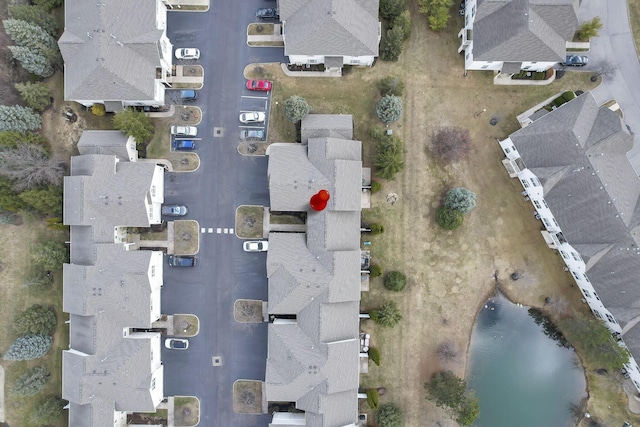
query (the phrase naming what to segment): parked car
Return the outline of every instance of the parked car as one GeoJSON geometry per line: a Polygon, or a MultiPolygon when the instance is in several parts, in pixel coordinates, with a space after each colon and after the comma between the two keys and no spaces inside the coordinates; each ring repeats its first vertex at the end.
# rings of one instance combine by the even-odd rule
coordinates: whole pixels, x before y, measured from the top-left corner
{"type": "Polygon", "coordinates": [[[189,341],[187,339],[177,338],[169,338],[165,339],[165,348],[169,349],[184,350],[188,349],[189,345],[189,341]]]}
{"type": "Polygon", "coordinates": [[[260,19],[279,18],[279,12],[278,8],[258,8],[256,12],[256,18],[260,19]]]}
{"type": "Polygon", "coordinates": [[[196,146],[195,141],[191,140],[174,140],[173,145],[173,149],[176,150],[195,150],[196,146]]]}
{"type": "Polygon", "coordinates": [[[266,114],[263,112],[245,112],[240,114],[239,119],[241,123],[247,124],[256,123],[260,123],[264,122],[266,118],[266,114]]]}
{"type": "Polygon", "coordinates": [[[192,267],[196,266],[196,258],[192,256],[182,256],[172,255],[168,257],[168,264],[173,267],[192,267]]]}
{"type": "Polygon", "coordinates": [[[196,48],[178,48],[180,49],[176,49],[175,54],[176,59],[199,59],[200,57],[200,50],[196,48]]]}
{"type": "Polygon", "coordinates": [[[182,205],[166,205],[162,206],[161,211],[162,215],[173,216],[183,216],[187,214],[188,210],[186,206],[182,205]]]}
{"type": "Polygon", "coordinates": [[[197,92],[194,90],[180,90],[179,93],[179,98],[184,101],[188,101],[195,100],[197,97],[197,92]]]}
{"type": "Polygon", "coordinates": [[[272,82],[268,80],[248,80],[246,85],[247,89],[257,91],[270,91],[272,88],[272,82]]]}
{"type": "Polygon", "coordinates": [[[245,241],[243,244],[243,250],[247,252],[263,252],[268,250],[268,241],[245,241]]]}
{"type": "Polygon", "coordinates": [[[561,63],[561,65],[566,66],[584,66],[588,64],[588,58],[587,56],[579,55],[566,55],[565,63],[561,63]]]}
{"type": "Polygon", "coordinates": [[[183,136],[197,136],[197,128],[193,126],[183,126],[175,125],[171,127],[171,133],[172,135],[183,136]]]}
{"type": "Polygon", "coordinates": [[[254,139],[263,140],[264,138],[264,132],[265,131],[261,130],[246,129],[241,131],[240,136],[243,139],[254,139]]]}

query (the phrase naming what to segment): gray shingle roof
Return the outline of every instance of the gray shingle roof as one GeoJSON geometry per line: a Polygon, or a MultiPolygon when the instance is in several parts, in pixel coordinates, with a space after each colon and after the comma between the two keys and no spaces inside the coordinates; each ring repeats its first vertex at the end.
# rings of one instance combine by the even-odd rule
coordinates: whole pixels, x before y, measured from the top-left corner
{"type": "Polygon", "coordinates": [[[119,131],[115,130],[84,130],[77,144],[78,150],[81,155],[88,154],[99,154],[114,155],[120,160],[130,161],[138,157],[135,145],[135,140],[119,131]]]}
{"type": "Polygon", "coordinates": [[[279,0],[280,20],[285,24],[285,55],[373,56],[377,56],[379,40],[378,0],[279,0]]]}
{"type": "Polygon", "coordinates": [[[94,242],[114,242],[114,227],[119,226],[144,227],[150,226],[146,201],[151,188],[151,184],[156,170],[156,165],[152,163],[117,162],[115,155],[84,155],[71,158],[71,176],[64,177],[64,225],[74,225],[93,226],[94,242]]]}
{"type": "Polygon", "coordinates": [[[273,315],[295,315],[295,321],[275,322],[269,325],[268,356],[266,374],[266,400],[271,401],[295,402],[297,408],[305,412],[307,427],[339,427],[356,423],[358,410],[357,391],[359,384],[359,316],[360,284],[360,200],[362,180],[361,142],[330,137],[329,130],[321,128],[323,123],[338,129],[352,131],[352,118],[310,115],[307,129],[325,136],[308,139],[308,145],[280,144],[270,146],[268,171],[272,210],[307,211],[306,233],[270,233],[267,260],[269,295],[268,312],[273,315]],[[319,213],[310,209],[309,198],[321,189],[327,189],[331,195],[327,208],[319,213]]]}
{"type": "Polygon", "coordinates": [[[157,28],[158,7],[165,8],[156,0],[101,0],[97,2],[82,0],[66,0],[65,5],[65,30],[58,42],[65,64],[64,82],[65,100],[154,100],[156,96],[156,68],[161,66],[160,41],[165,31],[157,28]]]}
{"type": "Polygon", "coordinates": [[[329,137],[347,139],[353,139],[353,119],[351,115],[316,114],[307,114],[301,121],[301,143],[306,144],[310,138],[329,137]]]}
{"type": "Polygon", "coordinates": [[[155,258],[156,274],[162,275],[161,262],[157,262],[161,255],[150,251],[126,251],[122,244],[99,244],[95,246],[96,265],[65,264],[63,270],[63,311],[70,313],[70,350],[63,352],[63,397],[75,404],[70,420],[70,426],[113,426],[114,411],[129,411],[152,412],[158,402],[154,402],[151,390],[152,377],[161,375],[162,367],[159,361],[160,345],[160,333],[140,333],[134,338],[123,338],[123,331],[128,328],[150,329],[154,316],[151,306],[160,304],[151,297],[158,298],[159,292],[150,281],[149,272],[155,258]],[[155,359],[149,356],[153,353],[157,355],[155,359]]]}
{"type": "Polygon", "coordinates": [[[573,0],[485,0],[479,2],[473,26],[473,54],[475,60],[491,61],[519,62],[524,61],[557,62],[563,61],[566,53],[566,41],[571,41],[577,25],[577,1],[573,0]]]}
{"type": "MultiPolygon", "coordinates": [[[[580,253],[586,264],[588,277],[604,305],[616,318],[622,327],[640,315],[640,289],[637,285],[637,278],[640,271],[640,181],[625,155],[632,147],[633,138],[618,115],[604,107],[599,107],[590,93],[586,93],[514,133],[510,137],[528,168],[533,171],[553,169],[553,181],[544,183],[545,199],[559,224],[566,239],[580,253]]],[[[624,337],[635,358],[640,358],[640,342],[634,340],[640,327],[636,324],[624,337]]]]}

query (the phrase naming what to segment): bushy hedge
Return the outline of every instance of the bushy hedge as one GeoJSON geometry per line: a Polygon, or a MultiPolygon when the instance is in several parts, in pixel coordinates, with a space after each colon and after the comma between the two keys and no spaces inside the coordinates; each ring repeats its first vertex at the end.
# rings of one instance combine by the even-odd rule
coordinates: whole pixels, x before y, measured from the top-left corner
{"type": "Polygon", "coordinates": [[[378,277],[382,275],[383,274],[383,270],[380,266],[376,264],[372,264],[369,269],[371,278],[372,277],[378,277]]]}
{"type": "Polygon", "coordinates": [[[383,282],[386,289],[398,292],[403,290],[406,286],[406,281],[407,281],[406,277],[403,273],[396,271],[391,271],[386,274],[383,282]]]}
{"type": "Polygon", "coordinates": [[[367,403],[370,408],[374,410],[378,409],[379,405],[379,394],[377,390],[378,389],[368,389],[366,393],[367,397],[367,403]]]}
{"type": "Polygon", "coordinates": [[[443,228],[447,230],[453,230],[459,228],[463,223],[463,212],[443,206],[436,211],[436,222],[443,228]]]}
{"type": "Polygon", "coordinates": [[[368,351],[368,355],[370,360],[378,366],[380,365],[381,359],[381,354],[379,349],[372,347],[370,347],[368,351]]]}

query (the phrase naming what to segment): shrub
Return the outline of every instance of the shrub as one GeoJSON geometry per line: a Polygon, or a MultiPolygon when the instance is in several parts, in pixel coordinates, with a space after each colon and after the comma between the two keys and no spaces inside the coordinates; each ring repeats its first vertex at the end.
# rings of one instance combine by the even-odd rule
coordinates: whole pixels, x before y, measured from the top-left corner
{"type": "Polygon", "coordinates": [[[406,281],[407,281],[406,277],[403,273],[396,271],[391,271],[386,274],[383,282],[386,289],[398,292],[403,290],[406,286],[406,281]]]}
{"type": "Polygon", "coordinates": [[[28,335],[17,338],[4,355],[3,359],[12,361],[31,360],[44,356],[51,347],[53,340],[51,336],[39,335],[28,335]]]}
{"type": "Polygon", "coordinates": [[[14,318],[13,327],[16,333],[20,335],[37,335],[35,334],[47,335],[51,334],[55,329],[57,325],[57,320],[54,308],[50,306],[44,306],[37,304],[35,304],[24,311],[20,313],[14,318]]]}
{"type": "Polygon", "coordinates": [[[375,412],[374,417],[378,427],[402,427],[403,420],[402,415],[402,410],[392,403],[387,403],[380,406],[378,410],[375,412]]]}
{"type": "Polygon", "coordinates": [[[285,116],[290,122],[295,123],[299,122],[303,118],[311,111],[311,108],[307,102],[305,98],[295,95],[293,95],[286,100],[284,106],[284,112],[285,116]]]}
{"type": "Polygon", "coordinates": [[[471,425],[479,417],[480,413],[478,399],[474,396],[473,391],[467,391],[466,382],[462,379],[458,377],[451,371],[434,372],[429,382],[424,384],[426,390],[429,398],[435,402],[437,406],[449,409],[454,415],[457,422],[464,426],[471,425]]]}
{"type": "Polygon", "coordinates": [[[382,187],[382,185],[381,183],[377,181],[373,181],[371,184],[371,187],[370,192],[374,194],[380,191],[382,187]]]}
{"type": "Polygon", "coordinates": [[[453,188],[447,192],[445,197],[444,206],[450,209],[457,210],[464,214],[468,213],[475,208],[476,204],[476,194],[469,190],[465,188],[453,188]]]}
{"type": "Polygon", "coordinates": [[[445,28],[450,18],[449,12],[453,4],[453,0],[418,0],[420,14],[421,13],[428,15],[429,26],[434,32],[445,28]]]}
{"type": "Polygon", "coordinates": [[[376,264],[372,264],[369,269],[371,278],[372,277],[378,277],[382,275],[383,274],[383,270],[380,266],[376,264]]]}
{"type": "Polygon", "coordinates": [[[396,303],[390,300],[388,300],[383,302],[381,306],[376,310],[372,310],[370,313],[370,317],[377,323],[384,327],[393,327],[402,319],[402,315],[401,315],[396,303]],[[373,317],[375,312],[375,318],[373,317]]]}
{"type": "Polygon", "coordinates": [[[378,223],[373,223],[369,225],[370,231],[371,229],[371,234],[380,234],[384,232],[384,227],[382,224],[378,223]]]}
{"type": "Polygon", "coordinates": [[[366,393],[367,397],[367,403],[370,408],[374,410],[378,409],[379,405],[379,394],[377,390],[378,389],[368,389],[366,393]]]}
{"type": "Polygon", "coordinates": [[[600,17],[596,16],[592,20],[584,22],[580,26],[577,31],[577,38],[582,41],[589,41],[589,38],[598,36],[599,32],[603,25],[600,17]]]}
{"type": "Polygon", "coordinates": [[[461,211],[452,209],[445,206],[441,206],[436,212],[436,221],[438,225],[447,230],[455,230],[463,224],[463,215],[461,211]]]}
{"type": "Polygon", "coordinates": [[[440,129],[435,133],[432,139],[432,151],[441,159],[447,161],[455,161],[460,160],[468,155],[471,149],[471,140],[469,131],[464,129],[448,126],[440,129]]]}
{"type": "Polygon", "coordinates": [[[403,110],[401,98],[393,95],[386,95],[376,104],[376,113],[379,119],[388,125],[389,124],[399,120],[401,118],[403,110]]]}
{"type": "Polygon", "coordinates": [[[398,96],[402,96],[405,86],[403,81],[400,77],[394,76],[387,76],[378,81],[377,86],[380,92],[381,96],[391,95],[398,96]]]}
{"type": "Polygon", "coordinates": [[[31,290],[38,291],[44,291],[50,288],[53,281],[53,277],[51,273],[52,272],[48,272],[41,268],[36,268],[35,270],[29,273],[26,277],[22,285],[23,286],[31,290]]]}
{"type": "Polygon", "coordinates": [[[42,390],[50,379],[50,373],[46,367],[47,366],[37,366],[17,378],[14,386],[12,390],[13,393],[20,396],[30,396],[36,394],[42,390]]]}
{"type": "Polygon", "coordinates": [[[370,347],[368,351],[368,355],[370,360],[378,366],[380,365],[381,359],[381,354],[378,348],[370,347]]]}
{"type": "Polygon", "coordinates": [[[106,115],[106,110],[105,105],[100,103],[96,103],[91,106],[91,111],[95,116],[102,117],[106,115]]]}

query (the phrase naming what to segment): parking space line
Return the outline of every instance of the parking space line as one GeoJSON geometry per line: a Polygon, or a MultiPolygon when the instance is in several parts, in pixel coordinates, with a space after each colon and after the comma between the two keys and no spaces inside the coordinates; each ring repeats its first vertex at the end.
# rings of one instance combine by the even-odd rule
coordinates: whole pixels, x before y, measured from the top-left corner
{"type": "Polygon", "coordinates": [[[265,126],[255,126],[239,125],[239,128],[256,129],[265,129],[265,126]]]}
{"type": "Polygon", "coordinates": [[[242,95],[241,98],[254,99],[263,99],[268,100],[269,97],[267,96],[252,96],[242,95]]]}

